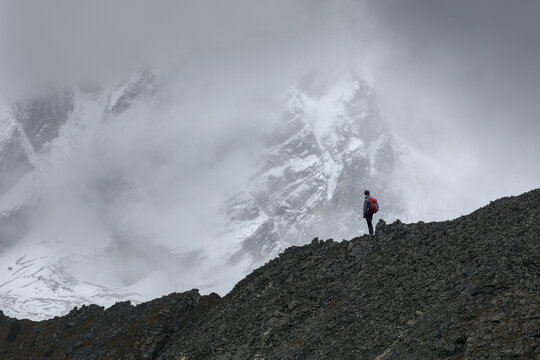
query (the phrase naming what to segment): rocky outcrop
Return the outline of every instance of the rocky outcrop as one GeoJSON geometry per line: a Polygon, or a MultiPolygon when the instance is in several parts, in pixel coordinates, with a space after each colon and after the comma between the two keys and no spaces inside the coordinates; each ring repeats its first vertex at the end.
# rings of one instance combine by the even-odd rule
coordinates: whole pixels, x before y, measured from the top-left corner
{"type": "Polygon", "coordinates": [[[27,101],[14,104],[14,112],[18,122],[24,130],[25,135],[36,153],[46,149],[50,144],[59,134],[59,130],[66,122],[74,110],[74,93],[69,89],[61,89],[52,91],[35,97],[27,101]]]}
{"type": "MultiPolygon", "coordinates": [[[[26,349],[14,358],[37,359],[47,358],[86,359],[154,359],[162,350],[172,334],[181,333],[197,314],[213,304],[219,297],[215,295],[201,297],[195,289],[194,291],[171,295],[133,307],[129,302],[119,302],[105,310],[101,307],[93,305],[76,308],[62,318],[62,324],[58,326],[58,318],[42,322],[43,326],[35,327],[29,320],[15,321],[7,320],[0,312],[0,320],[7,333],[3,335],[4,345],[2,349],[9,348],[21,337],[31,337],[41,344],[39,348],[26,349]]],[[[0,358],[10,358],[9,352],[0,350],[0,358]]]]}
{"type": "Polygon", "coordinates": [[[537,359],[540,355],[540,189],[519,196],[500,199],[470,214],[451,221],[428,223],[404,224],[398,221],[388,225],[380,220],[375,237],[364,236],[341,242],[315,239],[309,245],[289,248],[278,257],[251,273],[223,298],[216,295],[202,296],[195,290],[181,294],[173,294],[136,306],[120,303],[106,310],[95,306],[85,306],[64,316],[41,322],[11,319],[0,314],[0,356],[4,359],[371,359],[489,359],[510,358],[537,359]]]}
{"type": "Polygon", "coordinates": [[[108,97],[108,101],[104,113],[104,117],[106,120],[110,116],[119,115],[127,110],[136,103],[142,99],[140,98],[150,97],[156,93],[156,78],[152,71],[148,68],[144,68],[133,72],[133,73],[121,82],[108,97]]]}

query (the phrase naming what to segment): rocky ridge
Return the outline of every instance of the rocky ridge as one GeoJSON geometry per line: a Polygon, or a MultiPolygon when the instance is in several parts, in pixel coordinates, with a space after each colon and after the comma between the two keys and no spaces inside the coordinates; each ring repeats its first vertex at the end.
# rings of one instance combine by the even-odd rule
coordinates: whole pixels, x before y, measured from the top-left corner
{"type": "Polygon", "coordinates": [[[290,248],[240,281],[231,292],[222,298],[215,294],[201,296],[197,290],[168,296],[135,306],[120,302],[108,309],[92,305],[73,309],[68,315],[41,322],[21,320],[0,316],[0,356],[4,359],[339,359],[501,359],[510,358],[537,359],[540,355],[540,188],[518,196],[499,199],[470,214],[451,221],[408,224],[378,222],[375,237],[364,236],[341,242],[315,239],[308,245],[290,248]]]}

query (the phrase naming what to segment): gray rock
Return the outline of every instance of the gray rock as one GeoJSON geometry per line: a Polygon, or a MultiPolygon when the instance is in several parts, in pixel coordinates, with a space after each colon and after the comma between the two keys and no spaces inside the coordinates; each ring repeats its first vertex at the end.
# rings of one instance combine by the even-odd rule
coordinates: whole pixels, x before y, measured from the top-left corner
{"type": "Polygon", "coordinates": [[[15,113],[17,120],[22,126],[26,136],[32,145],[35,152],[39,152],[47,148],[53,139],[58,137],[60,127],[65,124],[74,109],[74,105],[73,92],[68,89],[60,89],[62,90],[50,91],[25,102],[20,102],[15,105],[15,113]]]}

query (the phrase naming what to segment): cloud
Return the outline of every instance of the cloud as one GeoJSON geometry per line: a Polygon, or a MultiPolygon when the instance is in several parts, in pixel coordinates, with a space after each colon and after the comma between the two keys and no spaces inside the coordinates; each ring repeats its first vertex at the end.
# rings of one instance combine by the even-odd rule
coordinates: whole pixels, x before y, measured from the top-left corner
{"type": "Polygon", "coordinates": [[[295,71],[323,63],[325,57],[335,63],[344,54],[335,52],[348,36],[343,30],[353,19],[344,19],[341,7],[320,1],[291,1],[253,2],[245,0],[220,1],[204,0],[195,2],[189,1],[160,0],[149,2],[144,0],[82,1],[53,0],[46,3],[35,1],[3,4],[4,21],[0,30],[0,43],[3,49],[1,59],[3,76],[26,81],[55,81],[68,79],[105,78],[125,74],[126,70],[147,63],[155,66],[192,68],[195,72],[205,69],[210,77],[221,69],[236,64],[262,73],[274,69],[271,73],[290,71],[292,66],[296,66],[295,71]]]}
{"type": "Polygon", "coordinates": [[[464,1],[438,2],[413,0],[400,2],[383,1],[371,2],[370,6],[372,35],[376,37],[367,60],[383,110],[395,133],[424,154],[429,154],[446,166],[440,174],[454,189],[456,196],[476,199],[478,205],[496,197],[523,192],[540,184],[540,169],[536,164],[540,148],[538,141],[540,105],[536,98],[540,90],[540,72],[537,65],[540,60],[540,27],[536,19],[540,11],[540,3],[526,0],[515,5],[504,1],[464,1]]]}

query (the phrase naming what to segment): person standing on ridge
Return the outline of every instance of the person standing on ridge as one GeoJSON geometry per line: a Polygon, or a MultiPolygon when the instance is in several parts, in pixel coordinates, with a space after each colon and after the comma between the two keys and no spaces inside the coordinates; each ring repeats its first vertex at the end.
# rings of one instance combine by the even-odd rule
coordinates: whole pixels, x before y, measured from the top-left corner
{"type": "Polygon", "coordinates": [[[373,214],[377,212],[379,208],[378,203],[376,199],[372,197],[370,197],[370,191],[365,189],[364,193],[365,197],[364,196],[363,211],[363,218],[365,218],[368,226],[369,232],[370,235],[374,235],[373,227],[372,222],[373,214]]]}

